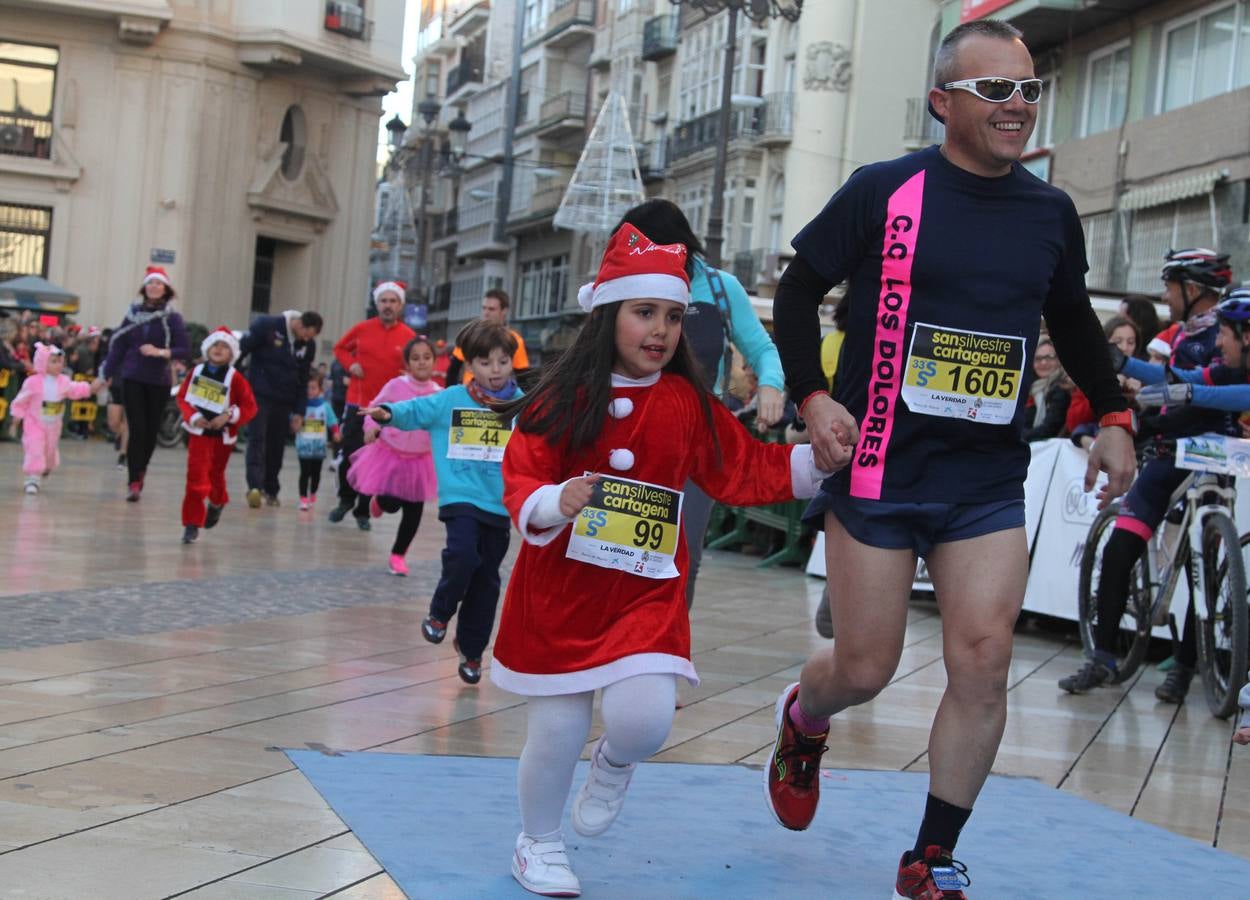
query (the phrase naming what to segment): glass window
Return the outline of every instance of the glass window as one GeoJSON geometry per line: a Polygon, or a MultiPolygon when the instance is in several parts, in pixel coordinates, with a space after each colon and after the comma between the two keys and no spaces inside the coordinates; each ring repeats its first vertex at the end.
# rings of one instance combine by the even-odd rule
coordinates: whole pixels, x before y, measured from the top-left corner
{"type": "Polygon", "coordinates": [[[1234,43],[1237,8],[1231,6],[1200,19],[1199,47],[1194,86],[1194,101],[1204,99],[1228,90],[1234,43]]]}
{"type": "Polygon", "coordinates": [[[1160,100],[1161,111],[1167,111],[1217,95],[1250,83],[1250,0],[1243,0],[1237,3],[1230,3],[1191,19],[1183,20],[1166,31],[1163,83],[1160,100]]]}
{"type": "Polygon", "coordinates": [[[1250,85],[1250,2],[1243,3],[1240,28],[1238,32],[1237,59],[1233,87],[1238,88],[1250,85]]]}
{"type": "Polygon", "coordinates": [[[60,52],[54,48],[0,41],[0,153],[46,159],[50,158],[56,70],[60,52]]]}
{"type": "Polygon", "coordinates": [[[24,275],[47,277],[52,213],[50,208],[0,203],[0,282],[24,275]]]}
{"type": "MultiPolygon", "coordinates": [[[[1088,135],[1118,127],[1123,121],[1127,105],[1131,61],[1129,47],[1125,45],[1091,56],[1088,67],[1084,134],[1088,135]]],[[[1038,128],[1042,126],[1042,114],[1048,110],[1039,109],[1038,128]]],[[[1044,89],[1042,104],[1049,108],[1047,93],[1044,89]]]]}

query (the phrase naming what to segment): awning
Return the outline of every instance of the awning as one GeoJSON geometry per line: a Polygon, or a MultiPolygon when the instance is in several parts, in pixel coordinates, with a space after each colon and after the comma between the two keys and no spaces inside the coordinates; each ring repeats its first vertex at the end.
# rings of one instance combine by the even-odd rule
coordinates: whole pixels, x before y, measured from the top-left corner
{"type": "Polygon", "coordinates": [[[0,283],[0,308],[31,310],[45,313],[74,314],[79,311],[79,296],[38,276],[23,276],[0,283]]]}
{"type": "Polygon", "coordinates": [[[1215,184],[1228,176],[1228,169],[1207,171],[1167,181],[1132,189],[1122,195],[1120,203],[1121,210],[1129,211],[1154,207],[1209,194],[1213,191],[1215,184]]]}

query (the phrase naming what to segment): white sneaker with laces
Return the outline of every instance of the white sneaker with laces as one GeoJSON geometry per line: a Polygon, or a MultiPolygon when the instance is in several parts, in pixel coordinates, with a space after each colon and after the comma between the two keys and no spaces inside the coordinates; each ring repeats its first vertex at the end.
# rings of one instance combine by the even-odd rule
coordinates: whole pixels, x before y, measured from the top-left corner
{"type": "Polygon", "coordinates": [[[636,763],[621,768],[613,765],[603,756],[602,750],[606,737],[601,737],[592,751],[590,768],[587,779],[574,800],[571,811],[571,819],[574,829],[583,836],[596,836],[606,831],[616,819],[621,809],[630,780],[636,768],[636,763]]]}
{"type": "Polygon", "coordinates": [[[38,494],[40,487],[40,481],[38,476],[29,476],[25,481],[24,489],[26,494],[31,495],[38,494]]]}
{"type": "Polygon", "coordinates": [[[554,840],[538,841],[522,832],[518,837],[511,867],[513,876],[526,890],[539,895],[551,897],[579,897],[581,892],[580,883],[570,865],[562,835],[556,834],[554,840]]]}

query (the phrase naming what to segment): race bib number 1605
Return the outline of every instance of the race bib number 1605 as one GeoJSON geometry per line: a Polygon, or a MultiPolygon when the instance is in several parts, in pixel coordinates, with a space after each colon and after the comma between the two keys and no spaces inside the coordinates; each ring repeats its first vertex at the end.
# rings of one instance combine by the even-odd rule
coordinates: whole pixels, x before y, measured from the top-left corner
{"type": "Polygon", "coordinates": [[[994,425],[1009,425],[1014,417],[1022,382],[1026,343],[1023,337],[976,332],[917,323],[914,330],[906,364],[902,396],[908,407],[914,413],[967,420],[994,425]]]}

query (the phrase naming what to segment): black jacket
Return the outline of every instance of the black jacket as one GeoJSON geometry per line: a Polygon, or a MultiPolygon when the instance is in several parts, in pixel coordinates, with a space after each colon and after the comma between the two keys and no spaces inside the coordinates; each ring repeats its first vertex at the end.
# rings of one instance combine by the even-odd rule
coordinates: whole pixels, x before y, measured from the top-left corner
{"type": "Polygon", "coordinates": [[[315,341],[301,341],[292,344],[284,315],[257,317],[240,342],[241,359],[251,357],[246,376],[258,401],[289,406],[295,414],[303,414],[307,400],[307,382],[315,354],[315,341]]]}

